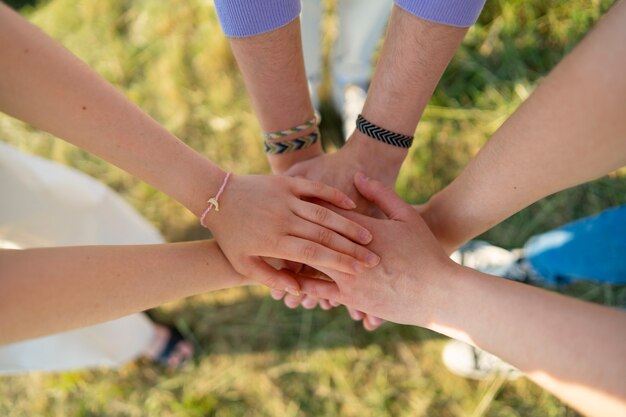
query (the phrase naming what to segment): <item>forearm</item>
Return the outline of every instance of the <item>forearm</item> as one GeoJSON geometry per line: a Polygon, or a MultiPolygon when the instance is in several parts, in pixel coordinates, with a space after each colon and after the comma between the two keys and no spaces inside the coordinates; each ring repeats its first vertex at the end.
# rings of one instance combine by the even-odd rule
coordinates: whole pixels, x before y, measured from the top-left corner
{"type": "Polygon", "coordinates": [[[453,274],[437,282],[430,309],[434,312],[428,323],[416,323],[487,350],[520,369],[531,379],[586,415],[622,415],[626,410],[626,386],[624,382],[626,349],[626,314],[621,311],[573,299],[554,293],[488,275],[460,266],[455,266],[453,274]]]}
{"type": "MultiPolygon", "coordinates": [[[[314,113],[309,94],[302,51],[299,17],[282,28],[251,37],[230,39],[232,49],[246,84],[254,110],[257,115],[263,131],[268,133],[282,130],[297,126],[311,119],[314,113]]],[[[321,144],[319,140],[315,145],[305,149],[280,155],[269,155],[268,159],[274,172],[281,173],[296,162],[311,158],[322,153],[321,144]]],[[[303,135],[314,131],[316,127],[312,127],[299,133],[303,135]]]]}
{"type": "Polygon", "coordinates": [[[203,241],[174,244],[122,246],[90,246],[0,251],[0,344],[8,343],[94,324],[114,319],[171,301],[197,294],[245,284],[244,278],[234,271],[214,241],[203,241]]]}
{"type": "MultiPolygon", "coordinates": [[[[467,28],[451,26],[430,22],[414,15],[394,5],[385,40],[362,113],[367,120],[390,131],[406,135],[413,136],[419,120],[435,88],[466,32],[467,28]]],[[[349,142],[351,146],[361,145],[368,148],[363,153],[369,155],[369,165],[383,164],[396,175],[407,153],[405,149],[394,147],[374,140],[356,131],[349,142]]]]}
{"type": "Polygon", "coordinates": [[[576,49],[558,65],[529,98],[498,131],[455,181],[431,199],[425,209],[424,216],[431,229],[448,249],[452,249],[541,198],[558,191],[596,178],[626,164],[626,119],[623,112],[626,107],[626,79],[623,74],[626,67],[626,3],[619,2],[576,49]]]}
{"type": "Polygon", "coordinates": [[[156,187],[176,199],[196,214],[202,211],[207,196],[214,194],[224,176],[222,171],[168,132],[73,55],[38,29],[30,24],[6,6],[0,6],[0,110],[49,132],[103,158],[156,187]]]}

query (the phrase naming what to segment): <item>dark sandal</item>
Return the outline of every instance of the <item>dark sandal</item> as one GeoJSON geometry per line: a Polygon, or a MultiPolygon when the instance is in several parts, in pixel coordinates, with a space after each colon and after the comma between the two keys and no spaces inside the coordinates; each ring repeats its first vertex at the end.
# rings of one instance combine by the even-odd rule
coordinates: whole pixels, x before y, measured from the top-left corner
{"type": "MultiPolygon", "coordinates": [[[[165,346],[161,352],[153,361],[165,367],[171,367],[169,362],[179,343],[187,341],[177,328],[170,326],[164,326],[167,327],[170,333],[169,337],[165,346]]],[[[181,366],[185,363],[192,358],[184,358],[178,365],[177,367],[181,366]]]]}

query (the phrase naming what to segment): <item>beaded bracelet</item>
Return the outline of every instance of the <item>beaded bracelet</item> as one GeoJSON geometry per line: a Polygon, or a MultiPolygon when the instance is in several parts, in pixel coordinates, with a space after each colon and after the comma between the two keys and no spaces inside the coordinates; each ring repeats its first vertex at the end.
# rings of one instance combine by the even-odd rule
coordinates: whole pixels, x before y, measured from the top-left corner
{"type": "Polygon", "coordinates": [[[319,132],[313,132],[315,133],[284,141],[265,141],[264,144],[265,152],[274,155],[287,153],[307,148],[315,144],[320,137],[319,132]]]}
{"type": "Polygon", "coordinates": [[[356,126],[359,131],[372,138],[378,140],[387,144],[403,148],[410,148],[414,138],[411,136],[401,134],[390,131],[376,125],[370,122],[361,115],[358,115],[356,126]]]}

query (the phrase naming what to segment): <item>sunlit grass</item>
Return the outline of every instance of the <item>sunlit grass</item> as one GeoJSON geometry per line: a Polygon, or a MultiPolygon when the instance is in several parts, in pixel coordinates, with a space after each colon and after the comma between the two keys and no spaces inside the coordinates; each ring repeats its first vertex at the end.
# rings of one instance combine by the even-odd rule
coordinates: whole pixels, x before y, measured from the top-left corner
{"type": "MultiPolygon", "coordinates": [[[[388,416],[571,416],[577,414],[527,380],[473,382],[451,375],[438,359],[445,339],[425,330],[389,325],[374,334],[365,333],[342,312],[292,311],[267,298],[264,289],[244,289],[205,295],[161,307],[154,314],[192,331],[201,353],[196,363],[172,374],[149,366],[132,365],[118,371],[79,372],[55,376],[37,375],[0,379],[0,415],[19,416],[111,415],[116,416],[388,416]]],[[[53,0],[23,11],[31,20],[78,55],[157,120],[192,147],[229,170],[242,173],[267,173],[258,127],[226,40],[222,35],[211,3],[198,0],[171,2],[144,0],[53,0]]],[[[402,170],[397,189],[409,202],[421,202],[450,182],[497,128],[531,92],[543,76],[565,55],[613,2],[604,0],[496,1],[490,1],[445,74],[417,130],[416,142],[402,170]]],[[[172,241],[206,237],[206,233],[182,207],[164,195],[98,158],[5,116],[0,116],[0,138],[20,148],[76,167],[114,188],[172,241]]],[[[626,177],[619,173],[555,195],[528,208],[486,234],[487,239],[505,247],[518,247],[531,235],[614,205],[626,203],[626,177]]],[[[582,286],[570,289],[575,294],[601,302],[624,303],[624,294],[582,286]]],[[[340,143],[340,125],[323,95],[324,134],[328,143],[340,143]]],[[[332,43],[332,19],[327,17],[326,47],[332,43]]]]}

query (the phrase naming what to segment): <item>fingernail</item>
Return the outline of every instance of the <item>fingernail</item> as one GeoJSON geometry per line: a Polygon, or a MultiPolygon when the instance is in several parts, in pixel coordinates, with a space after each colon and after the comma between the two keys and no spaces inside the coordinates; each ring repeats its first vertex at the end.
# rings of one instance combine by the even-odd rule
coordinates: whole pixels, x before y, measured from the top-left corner
{"type": "Polygon", "coordinates": [[[367,253],[366,260],[367,264],[371,267],[378,265],[378,264],[380,261],[380,257],[377,255],[373,253],[369,253],[368,255],[367,253]]]}
{"type": "Polygon", "coordinates": [[[351,313],[351,315],[353,319],[358,321],[363,319],[365,316],[361,311],[355,310],[351,313]]]}
{"type": "Polygon", "coordinates": [[[271,297],[277,301],[282,299],[285,293],[283,292],[285,291],[275,290],[271,290],[271,297]]]}
{"type": "Polygon", "coordinates": [[[362,229],[359,233],[359,237],[360,241],[364,243],[368,243],[372,240],[373,236],[372,235],[369,231],[363,230],[362,229]]]}
{"type": "Polygon", "coordinates": [[[355,272],[360,273],[364,271],[363,265],[359,262],[353,262],[352,266],[355,272]]]}
{"type": "Polygon", "coordinates": [[[306,297],[302,302],[303,307],[311,309],[309,308],[311,308],[315,307],[316,303],[317,302],[313,299],[306,297]]]}
{"type": "Polygon", "coordinates": [[[369,181],[369,177],[368,177],[363,173],[361,172],[357,174],[357,179],[360,181],[365,182],[369,181]]]}
{"type": "Polygon", "coordinates": [[[340,306],[340,303],[337,302],[333,300],[329,300],[330,305],[334,307],[336,307],[340,306]]]}
{"type": "Polygon", "coordinates": [[[301,292],[293,288],[289,287],[286,287],[284,291],[294,296],[299,297],[301,292]]]}
{"type": "Polygon", "coordinates": [[[384,323],[384,320],[380,318],[373,316],[369,316],[370,323],[375,326],[379,326],[384,323]]]}
{"type": "Polygon", "coordinates": [[[356,203],[352,200],[350,198],[346,197],[345,199],[344,197],[344,204],[348,207],[352,209],[356,208],[357,207],[356,203]]]}

